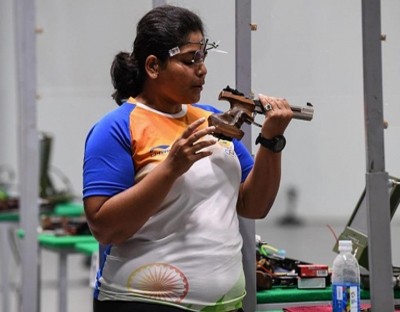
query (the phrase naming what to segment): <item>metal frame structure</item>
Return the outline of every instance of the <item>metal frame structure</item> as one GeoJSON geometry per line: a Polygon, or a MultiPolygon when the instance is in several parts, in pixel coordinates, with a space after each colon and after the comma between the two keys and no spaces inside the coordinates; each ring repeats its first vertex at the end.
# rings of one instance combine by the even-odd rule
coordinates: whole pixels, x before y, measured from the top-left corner
{"type": "MultiPolygon", "coordinates": [[[[235,0],[235,26],[236,30],[235,53],[235,76],[236,88],[246,94],[251,94],[251,72],[252,68],[251,63],[251,0],[235,0]]],[[[255,221],[239,217],[239,222],[240,232],[243,239],[243,245],[242,249],[244,270],[246,282],[246,290],[247,294],[242,305],[245,311],[256,311],[256,271],[255,232],[255,221]]],[[[242,140],[246,146],[251,152],[252,146],[251,126],[245,123],[242,129],[246,134],[242,140]]]]}
{"type": "Polygon", "coordinates": [[[35,1],[14,0],[16,39],[17,78],[19,118],[18,122],[19,150],[19,168],[20,226],[25,235],[21,241],[22,260],[21,265],[22,272],[21,291],[21,312],[34,312],[39,311],[40,303],[39,288],[39,262],[38,226],[39,206],[38,200],[39,188],[39,149],[37,125],[36,91],[37,85],[36,60],[35,1]]]}
{"type": "MultiPolygon", "coordinates": [[[[364,65],[364,87],[365,109],[367,167],[366,179],[367,184],[369,243],[369,258],[371,278],[371,301],[373,311],[393,311],[393,294],[391,286],[392,268],[391,260],[390,223],[389,209],[382,209],[383,206],[389,208],[389,198],[387,192],[388,175],[385,171],[383,137],[382,88],[382,66],[380,38],[380,0],[362,0],[363,51],[364,65]]],[[[25,233],[22,243],[22,275],[21,312],[39,312],[39,250],[37,234],[39,208],[38,203],[38,133],[36,123],[36,52],[35,17],[35,1],[16,0],[14,4],[16,37],[19,117],[19,166],[21,226],[25,233]]],[[[251,31],[249,26],[251,22],[251,0],[236,0],[236,87],[246,93],[251,93],[251,31]]],[[[244,304],[245,311],[256,311],[255,252],[255,221],[240,218],[240,227],[244,242],[243,249],[247,294],[244,304]]],[[[251,131],[250,126],[245,125],[245,145],[251,149],[251,131]]],[[[153,6],[164,4],[166,0],[153,0],[153,6]]]]}
{"type": "Polygon", "coordinates": [[[388,174],[385,170],[383,108],[382,66],[381,43],[381,5],[380,0],[362,0],[362,33],[363,51],[365,120],[366,142],[366,186],[367,208],[368,240],[368,253],[371,288],[371,306],[373,312],[388,311],[394,311],[394,298],[392,282],[392,264],[390,222],[391,220],[388,187],[388,174]]]}

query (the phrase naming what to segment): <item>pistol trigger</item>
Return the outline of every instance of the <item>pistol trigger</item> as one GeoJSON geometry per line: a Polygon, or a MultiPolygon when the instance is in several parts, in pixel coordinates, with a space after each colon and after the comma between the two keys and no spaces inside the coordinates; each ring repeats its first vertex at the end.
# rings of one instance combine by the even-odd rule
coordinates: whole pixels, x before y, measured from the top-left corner
{"type": "Polygon", "coordinates": [[[264,108],[264,107],[259,100],[254,100],[255,107],[254,111],[255,113],[264,114],[264,116],[266,112],[264,108]]]}

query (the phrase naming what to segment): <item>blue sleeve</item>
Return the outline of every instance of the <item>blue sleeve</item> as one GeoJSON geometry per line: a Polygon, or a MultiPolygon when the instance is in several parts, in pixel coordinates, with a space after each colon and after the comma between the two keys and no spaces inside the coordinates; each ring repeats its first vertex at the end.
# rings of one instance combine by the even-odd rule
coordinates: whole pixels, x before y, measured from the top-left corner
{"type": "Polygon", "coordinates": [[[83,170],[83,198],[94,196],[111,196],[128,188],[134,184],[134,179],[135,173],[132,156],[132,152],[129,125],[129,113],[135,106],[131,104],[123,104],[100,120],[90,131],[86,139],[84,155],[83,170]]]}
{"type": "Polygon", "coordinates": [[[235,152],[238,157],[241,167],[242,175],[241,182],[244,182],[252,168],[253,168],[254,163],[254,159],[246,147],[241,141],[234,139],[233,142],[235,150],[235,152]]]}
{"type": "MultiPolygon", "coordinates": [[[[233,141],[235,152],[238,157],[241,167],[242,175],[241,182],[244,182],[252,168],[254,163],[254,159],[251,154],[246,147],[242,142],[236,139],[233,139],[233,141]]],[[[198,107],[211,112],[216,113],[220,113],[221,111],[210,105],[202,104],[194,104],[194,106],[198,107]]]]}

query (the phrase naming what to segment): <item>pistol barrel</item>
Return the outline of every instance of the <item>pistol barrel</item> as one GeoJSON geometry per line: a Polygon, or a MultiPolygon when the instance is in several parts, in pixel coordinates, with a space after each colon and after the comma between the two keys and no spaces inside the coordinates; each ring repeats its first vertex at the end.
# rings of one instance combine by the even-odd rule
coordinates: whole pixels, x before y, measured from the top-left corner
{"type": "Polygon", "coordinates": [[[310,121],[313,119],[314,109],[311,103],[307,103],[307,106],[303,107],[291,106],[291,108],[293,112],[293,118],[296,119],[308,121],[310,121]]]}

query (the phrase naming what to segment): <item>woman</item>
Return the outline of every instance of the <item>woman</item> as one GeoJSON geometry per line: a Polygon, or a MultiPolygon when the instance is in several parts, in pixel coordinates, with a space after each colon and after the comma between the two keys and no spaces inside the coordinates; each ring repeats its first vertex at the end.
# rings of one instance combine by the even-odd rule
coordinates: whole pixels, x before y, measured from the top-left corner
{"type": "Polygon", "coordinates": [[[258,150],[254,160],[240,141],[217,140],[212,134],[215,128],[206,124],[207,117],[217,111],[210,106],[196,104],[200,99],[207,71],[204,61],[209,47],[204,36],[202,21],[197,15],[186,9],[168,5],[153,9],[139,21],[132,53],[119,52],[110,68],[115,92],[113,96],[119,107],[102,118],[91,130],[86,141],[84,163],[84,185],[83,194],[86,216],[92,232],[98,241],[106,246],[105,253],[100,265],[94,297],[94,311],[240,311],[245,290],[241,251],[242,243],[238,225],[238,215],[248,218],[264,218],[274,202],[279,186],[281,167],[281,154],[274,144],[276,138],[282,140],[284,132],[293,115],[286,100],[259,95],[261,102],[272,107],[264,121],[261,130],[263,147],[258,150]]]}

